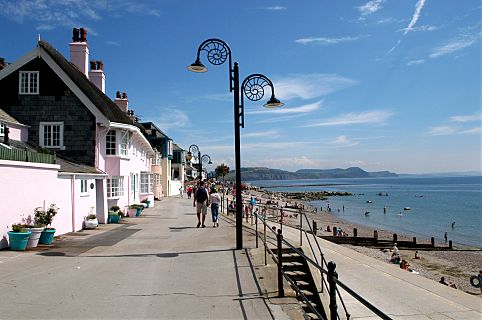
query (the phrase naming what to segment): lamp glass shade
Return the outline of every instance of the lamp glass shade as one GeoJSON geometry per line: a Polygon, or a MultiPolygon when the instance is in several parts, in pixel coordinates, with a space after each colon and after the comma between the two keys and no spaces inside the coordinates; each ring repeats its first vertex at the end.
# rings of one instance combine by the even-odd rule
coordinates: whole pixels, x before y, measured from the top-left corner
{"type": "Polygon", "coordinates": [[[206,72],[208,71],[207,67],[202,64],[198,58],[194,63],[187,67],[188,70],[193,72],[200,73],[206,72]]]}
{"type": "Polygon", "coordinates": [[[272,96],[269,101],[265,104],[263,106],[267,108],[275,108],[280,107],[284,105],[285,104],[281,102],[273,96],[272,96]]]}

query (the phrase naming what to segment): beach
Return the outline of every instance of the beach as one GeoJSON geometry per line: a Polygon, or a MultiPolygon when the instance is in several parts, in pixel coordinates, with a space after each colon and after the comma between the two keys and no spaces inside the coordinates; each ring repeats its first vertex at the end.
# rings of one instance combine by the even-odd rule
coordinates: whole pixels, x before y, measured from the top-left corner
{"type": "MultiPolygon", "coordinates": [[[[417,272],[422,276],[438,282],[442,276],[445,277],[446,282],[456,284],[457,290],[461,290],[469,294],[480,295],[480,289],[472,286],[469,281],[471,276],[477,274],[482,267],[482,251],[463,251],[473,249],[466,246],[461,246],[454,243],[454,250],[439,251],[419,250],[418,253],[421,259],[414,259],[415,255],[415,250],[400,250],[401,258],[407,260],[410,264],[410,268],[417,272]]],[[[299,204],[304,205],[308,220],[317,222],[318,235],[332,235],[332,232],[326,232],[327,226],[340,228],[350,236],[353,236],[353,229],[357,227],[357,233],[359,237],[373,237],[375,229],[367,226],[353,223],[345,220],[326,211],[316,212],[315,209],[308,204],[301,201],[295,201],[299,204]]],[[[380,263],[386,263],[391,265],[395,268],[399,268],[399,265],[390,263],[391,250],[383,250],[367,247],[348,245],[343,245],[353,250],[371,257],[380,260],[380,263]]],[[[257,190],[248,192],[247,196],[254,196],[261,200],[262,203],[275,196],[280,207],[285,207],[286,204],[293,205],[294,201],[285,199],[274,193],[257,190]]],[[[381,229],[377,229],[379,239],[389,240],[393,239],[393,232],[381,229]]],[[[299,218],[290,218],[288,213],[284,223],[295,226],[299,225],[299,218]]],[[[407,234],[397,234],[399,240],[412,240],[413,235],[407,234]]],[[[417,242],[422,243],[430,243],[430,239],[423,239],[417,238],[417,242]]],[[[436,246],[446,246],[446,243],[436,243],[436,246]]]]}

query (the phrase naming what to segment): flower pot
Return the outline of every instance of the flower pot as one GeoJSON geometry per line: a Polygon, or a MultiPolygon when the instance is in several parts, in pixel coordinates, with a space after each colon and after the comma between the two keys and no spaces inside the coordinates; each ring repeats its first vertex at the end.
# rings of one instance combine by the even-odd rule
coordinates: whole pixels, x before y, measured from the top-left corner
{"type": "Polygon", "coordinates": [[[30,231],[24,232],[14,232],[10,231],[8,232],[10,248],[12,250],[24,251],[26,249],[29,237],[30,237],[31,233],[30,231]]]}
{"type": "Polygon", "coordinates": [[[42,233],[39,240],[39,244],[45,244],[49,245],[52,244],[54,236],[56,230],[54,229],[44,229],[42,232],[42,233]]]}
{"type": "Polygon", "coordinates": [[[120,219],[120,216],[118,215],[109,215],[109,223],[118,223],[120,219]]]}
{"type": "Polygon", "coordinates": [[[136,208],[136,215],[135,213],[136,217],[140,216],[143,209],[141,208],[136,208]]]}
{"type": "Polygon", "coordinates": [[[95,219],[86,219],[84,222],[84,228],[87,229],[94,229],[98,226],[98,222],[97,218],[95,219]]]}
{"type": "Polygon", "coordinates": [[[151,201],[147,200],[143,203],[145,203],[147,208],[151,207],[150,206],[151,201]]]}
{"type": "Polygon", "coordinates": [[[45,230],[42,228],[29,228],[29,230],[31,233],[31,234],[28,240],[27,247],[28,248],[33,248],[37,247],[39,240],[43,230],[45,230]]]}

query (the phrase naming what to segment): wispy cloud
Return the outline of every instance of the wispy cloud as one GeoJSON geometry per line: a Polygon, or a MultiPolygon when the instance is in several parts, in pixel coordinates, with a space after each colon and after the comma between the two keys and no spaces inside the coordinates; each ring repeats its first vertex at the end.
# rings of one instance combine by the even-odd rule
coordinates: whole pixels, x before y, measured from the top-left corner
{"type": "Polygon", "coordinates": [[[433,49],[429,56],[431,58],[437,58],[449,54],[456,52],[471,46],[476,43],[478,39],[478,35],[468,33],[464,33],[440,46],[433,49]]]}
{"type": "Polygon", "coordinates": [[[270,109],[251,111],[246,112],[246,114],[262,114],[266,113],[273,114],[292,114],[309,113],[317,110],[321,108],[323,102],[321,99],[320,101],[310,104],[303,105],[298,107],[289,108],[284,106],[279,108],[274,109],[270,109]]]}
{"type": "Polygon", "coordinates": [[[449,119],[454,122],[467,122],[478,121],[482,121],[482,114],[480,113],[476,113],[472,115],[459,115],[450,117],[449,119]]]}
{"type": "Polygon", "coordinates": [[[115,46],[120,47],[121,45],[122,44],[118,41],[106,41],[106,44],[113,46],[115,46]]]}
{"type": "Polygon", "coordinates": [[[408,26],[407,28],[400,29],[397,31],[402,32],[402,31],[406,34],[407,31],[414,32],[427,32],[434,31],[439,29],[439,27],[431,25],[421,25],[423,26],[416,27],[412,27],[411,30],[408,30],[408,26]]]}
{"type": "Polygon", "coordinates": [[[305,156],[301,156],[297,157],[278,157],[274,158],[266,159],[255,160],[243,159],[243,165],[250,167],[262,167],[277,168],[281,168],[285,170],[297,170],[303,168],[319,168],[325,165],[320,159],[316,158],[313,159],[305,156]]]}
{"type": "Polygon", "coordinates": [[[157,113],[159,115],[155,122],[158,127],[167,132],[171,129],[174,128],[178,129],[179,128],[189,127],[191,125],[190,120],[188,114],[181,110],[173,107],[162,107],[157,109],[157,113]]]}
{"type": "Polygon", "coordinates": [[[479,134],[480,134],[482,129],[479,125],[479,127],[467,128],[462,128],[455,126],[448,125],[446,126],[438,126],[429,128],[429,130],[428,134],[432,136],[453,135],[479,134]]]}
{"type": "Polygon", "coordinates": [[[267,6],[269,7],[264,7],[265,10],[274,11],[288,10],[287,9],[287,7],[281,6],[267,6]]]}
{"type": "Polygon", "coordinates": [[[339,136],[334,140],[329,143],[333,145],[346,147],[353,146],[359,144],[358,142],[352,140],[348,137],[344,135],[340,135],[342,136],[339,136]]]}
{"type": "Polygon", "coordinates": [[[301,44],[305,45],[310,44],[317,44],[324,45],[339,44],[339,43],[355,41],[361,38],[360,36],[355,37],[351,37],[347,36],[347,37],[330,38],[324,37],[314,37],[302,38],[295,40],[295,42],[301,44]]]}
{"type": "Polygon", "coordinates": [[[301,114],[293,114],[286,116],[271,117],[257,121],[256,120],[256,124],[262,124],[275,123],[282,122],[291,121],[297,118],[299,118],[306,115],[303,113],[301,114]]]}
{"type": "Polygon", "coordinates": [[[303,127],[310,127],[333,126],[338,126],[360,124],[384,124],[394,113],[387,111],[368,111],[370,112],[351,113],[343,114],[337,117],[325,119],[311,124],[306,125],[303,127]]]}
{"type": "Polygon", "coordinates": [[[204,96],[206,99],[218,101],[232,101],[233,97],[232,93],[222,93],[218,94],[207,94],[204,96]]]}
{"type": "Polygon", "coordinates": [[[276,95],[279,99],[284,101],[296,98],[309,99],[320,97],[348,87],[357,84],[357,81],[334,74],[306,74],[302,75],[298,74],[292,74],[282,78],[273,79],[274,85],[276,89],[276,95]]]}
{"type": "Polygon", "coordinates": [[[424,59],[420,59],[416,60],[412,60],[407,62],[407,66],[417,65],[425,63],[427,61],[424,59]]]}
{"type": "Polygon", "coordinates": [[[467,129],[459,131],[459,134],[480,134],[482,131],[482,127],[473,127],[475,128],[467,129]]]}
{"type": "MultiPolygon", "coordinates": [[[[418,1],[415,6],[415,10],[410,22],[407,27],[404,30],[403,36],[405,36],[408,32],[413,31],[414,28],[421,15],[421,11],[423,8],[425,4],[426,0],[418,0],[418,1]]],[[[399,39],[395,45],[386,53],[387,55],[394,51],[400,44],[401,43],[401,39],[399,39]]]]}
{"type": "Polygon", "coordinates": [[[362,18],[368,15],[370,15],[382,9],[382,6],[381,6],[384,1],[385,0],[371,0],[364,4],[364,5],[357,7],[362,17],[362,18]]]}
{"type": "Polygon", "coordinates": [[[263,131],[247,133],[243,133],[242,137],[245,138],[251,138],[270,137],[279,137],[279,132],[276,130],[266,130],[268,131],[263,131]]]}

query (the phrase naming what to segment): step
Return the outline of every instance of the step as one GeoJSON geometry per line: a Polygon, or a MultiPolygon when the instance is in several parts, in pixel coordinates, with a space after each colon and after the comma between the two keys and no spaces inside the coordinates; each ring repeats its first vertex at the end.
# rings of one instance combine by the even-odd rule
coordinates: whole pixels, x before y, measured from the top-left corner
{"type": "Polygon", "coordinates": [[[291,270],[289,271],[285,271],[285,274],[294,280],[298,280],[303,279],[308,275],[304,272],[295,270],[291,270]]]}
{"type": "Polygon", "coordinates": [[[286,270],[292,270],[294,269],[298,270],[302,270],[304,267],[305,266],[304,263],[296,261],[286,261],[288,262],[283,261],[283,268],[286,270]]]}
{"type": "Polygon", "coordinates": [[[295,261],[300,262],[304,260],[305,259],[296,253],[284,253],[283,252],[282,257],[283,262],[290,262],[295,261]]]}

